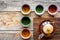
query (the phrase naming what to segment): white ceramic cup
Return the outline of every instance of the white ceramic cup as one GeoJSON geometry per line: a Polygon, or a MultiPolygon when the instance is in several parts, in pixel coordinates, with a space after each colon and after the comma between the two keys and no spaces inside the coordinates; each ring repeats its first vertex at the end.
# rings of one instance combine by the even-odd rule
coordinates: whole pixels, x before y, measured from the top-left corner
{"type": "Polygon", "coordinates": [[[30,7],[31,6],[27,4],[23,4],[21,7],[21,10],[22,14],[26,15],[30,14],[31,8],[30,7]],[[25,13],[22,9],[23,7],[24,6],[27,5],[29,8],[29,11],[25,13]]]}
{"type": "Polygon", "coordinates": [[[26,29],[21,30],[20,35],[23,39],[29,39],[31,37],[31,33],[29,29],[25,28],[26,29]],[[25,36],[27,34],[26,31],[30,32],[28,33],[30,34],[26,37],[21,34],[25,31],[25,36]]]}
{"type": "Polygon", "coordinates": [[[57,5],[53,4],[49,5],[48,9],[48,13],[51,15],[56,15],[58,13],[58,9],[57,5]],[[53,5],[57,8],[55,12],[53,13],[52,14],[49,10],[49,6],[50,7],[53,5]]]}
{"type": "Polygon", "coordinates": [[[45,10],[44,6],[41,4],[37,5],[35,8],[35,12],[37,15],[41,15],[44,14],[45,10]],[[43,7],[43,11],[40,13],[37,12],[36,9],[37,6],[42,6],[43,7]]]}

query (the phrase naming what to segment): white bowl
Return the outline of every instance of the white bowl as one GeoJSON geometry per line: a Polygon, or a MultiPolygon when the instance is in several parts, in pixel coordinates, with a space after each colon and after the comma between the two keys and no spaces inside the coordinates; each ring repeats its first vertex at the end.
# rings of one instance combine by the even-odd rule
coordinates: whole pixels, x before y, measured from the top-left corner
{"type": "Polygon", "coordinates": [[[43,11],[40,13],[39,14],[36,10],[36,7],[38,6],[38,4],[35,8],[35,12],[37,15],[41,15],[44,14],[45,10],[44,6],[40,4],[39,5],[41,5],[43,7],[43,11]]]}
{"type": "Polygon", "coordinates": [[[58,11],[58,9],[57,5],[53,4],[49,5],[48,9],[48,13],[51,15],[56,15],[58,11]],[[57,8],[56,12],[52,13],[49,11],[49,7],[52,5],[55,5],[57,8]]]}
{"type": "Polygon", "coordinates": [[[25,4],[23,4],[23,6],[21,6],[21,10],[22,14],[26,15],[30,14],[31,9],[30,6],[31,5],[25,4]],[[29,6],[30,9],[27,13],[23,12],[22,7],[24,6],[25,5],[29,6]]]}
{"type": "Polygon", "coordinates": [[[24,29],[23,29],[20,33],[20,36],[24,39],[29,39],[31,36],[31,34],[30,30],[26,28],[24,29]],[[30,35],[28,37],[24,37],[22,34],[22,31],[24,30],[28,30],[30,33],[30,35]]]}

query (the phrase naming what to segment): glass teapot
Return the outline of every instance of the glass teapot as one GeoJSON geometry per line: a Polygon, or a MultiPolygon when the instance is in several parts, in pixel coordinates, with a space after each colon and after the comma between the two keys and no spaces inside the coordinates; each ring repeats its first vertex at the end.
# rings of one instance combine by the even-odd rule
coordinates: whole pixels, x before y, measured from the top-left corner
{"type": "Polygon", "coordinates": [[[53,32],[54,32],[54,26],[53,26],[53,22],[50,22],[50,21],[44,21],[44,22],[42,22],[42,24],[40,25],[41,26],[40,29],[41,29],[41,33],[38,38],[40,39],[45,36],[45,37],[49,37],[52,36],[53,32]],[[41,26],[42,25],[42,26],[41,26]]]}

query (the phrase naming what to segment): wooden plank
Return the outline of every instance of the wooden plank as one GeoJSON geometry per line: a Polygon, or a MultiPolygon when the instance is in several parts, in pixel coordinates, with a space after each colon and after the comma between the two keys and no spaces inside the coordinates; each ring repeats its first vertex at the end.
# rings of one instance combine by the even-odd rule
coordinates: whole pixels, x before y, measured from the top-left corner
{"type": "Polygon", "coordinates": [[[34,35],[34,40],[39,40],[38,38],[39,34],[39,25],[42,21],[47,20],[53,21],[54,23],[54,25],[53,25],[55,28],[55,32],[53,36],[49,38],[43,37],[41,40],[59,40],[60,38],[60,18],[34,18],[34,24],[33,22],[34,27],[33,25],[34,30],[33,37],[34,35]]]}

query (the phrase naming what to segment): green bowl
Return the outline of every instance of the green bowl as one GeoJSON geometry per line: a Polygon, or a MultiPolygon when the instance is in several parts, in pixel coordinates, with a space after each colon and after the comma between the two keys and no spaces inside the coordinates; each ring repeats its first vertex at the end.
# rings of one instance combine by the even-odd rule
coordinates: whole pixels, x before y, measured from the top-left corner
{"type": "Polygon", "coordinates": [[[27,27],[30,26],[31,20],[30,18],[25,16],[25,18],[24,16],[21,20],[21,23],[23,27],[27,27]]]}

